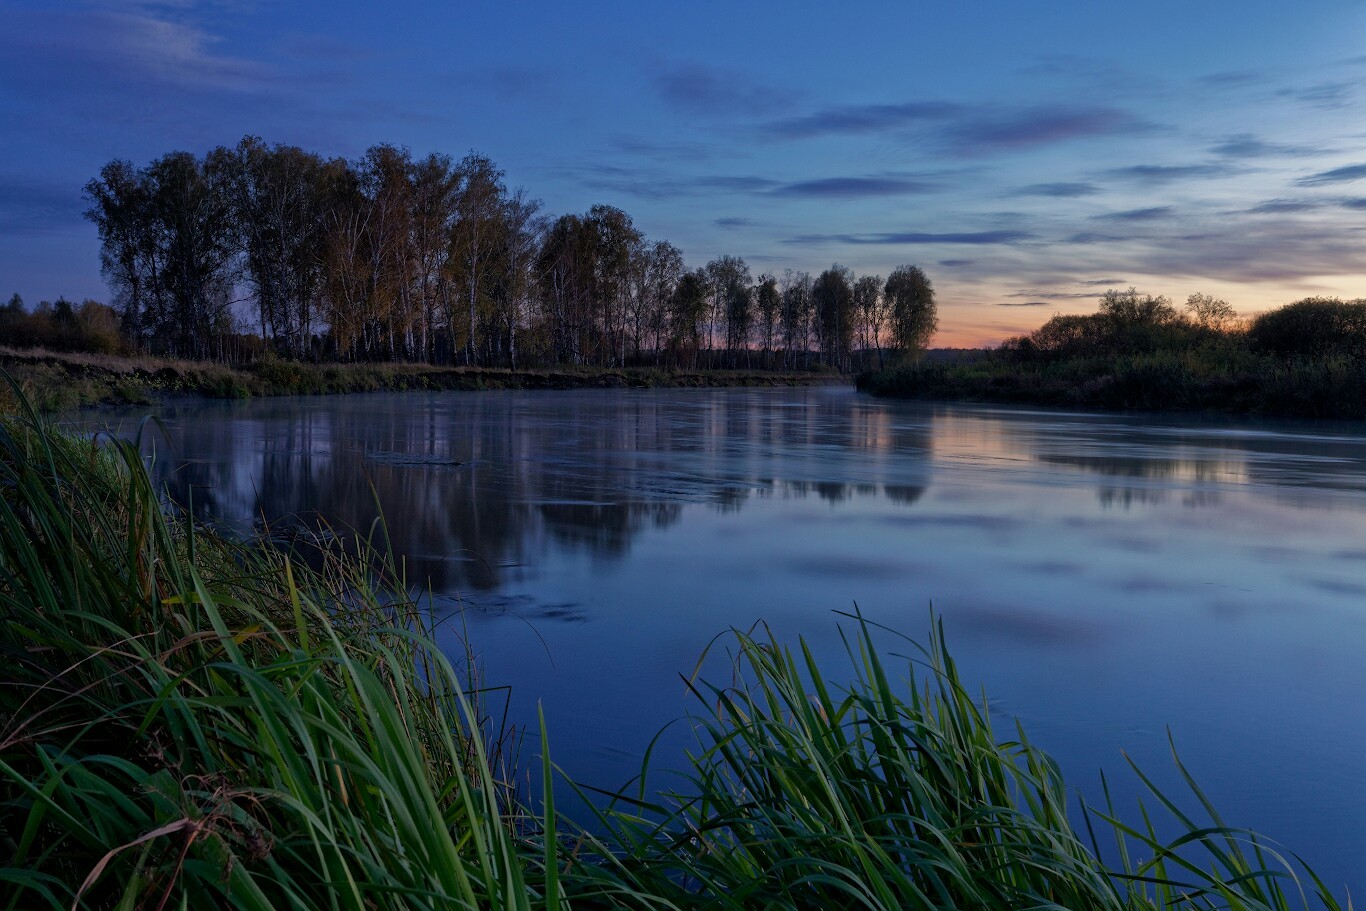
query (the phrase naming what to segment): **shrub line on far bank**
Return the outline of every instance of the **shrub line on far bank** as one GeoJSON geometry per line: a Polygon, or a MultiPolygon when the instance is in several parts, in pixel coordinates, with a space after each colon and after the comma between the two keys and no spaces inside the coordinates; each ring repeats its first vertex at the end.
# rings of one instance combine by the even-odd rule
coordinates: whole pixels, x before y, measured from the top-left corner
{"type": "Polygon", "coordinates": [[[1366,418],[1366,301],[1308,298],[1239,322],[1225,302],[1194,294],[1187,306],[1195,315],[1183,318],[1166,299],[1141,296],[1131,288],[1128,292],[1106,291],[1097,314],[1054,317],[1029,335],[1012,339],[974,359],[951,364],[923,362],[859,375],[856,386],[875,395],[899,398],[995,402],[1148,411],[1207,411],[1317,418],[1366,418]]]}
{"type": "MultiPolygon", "coordinates": [[[[192,395],[223,399],[241,399],[260,396],[312,395],[386,391],[532,389],[807,386],[843,382],[845,378],[830,372],[784,372],[757,370],[685,370],[641,367],[615,368],[570,367],[527,369],[472,367],[445,367],[413,363],[316,364],[268,358],[238,369],[217,363],[138,357],[58,353],[41,350],[17,350],[0,347],[0,368],[9,373],[39,411],[52,412],[94,404],[146,404],[168,395],[192,395]]],[[[8,390],[0,387],[0,407],[5,404],[8,390]]]]}

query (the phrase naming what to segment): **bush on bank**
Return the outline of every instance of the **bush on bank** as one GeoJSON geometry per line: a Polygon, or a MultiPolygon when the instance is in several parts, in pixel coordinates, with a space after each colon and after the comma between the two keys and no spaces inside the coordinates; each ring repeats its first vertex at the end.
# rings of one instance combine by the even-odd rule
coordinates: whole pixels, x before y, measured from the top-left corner
{"type": "Polygon", "coordinates": [[[855,380],[859,388],[880,396],[1143,410],[1202,410],[1325,418],[1366,418],[1366,302],[1310,298],[1260,315],[1245,323],[1203,324],[1181,316],[1161,299],[1143,298],[1132,292],[1110,294],[1131,300],[1096,314],[1054,317],[1033,333],[1009,340],[983,358],[962,364],[918,363],[861,375],[855,380]]]}

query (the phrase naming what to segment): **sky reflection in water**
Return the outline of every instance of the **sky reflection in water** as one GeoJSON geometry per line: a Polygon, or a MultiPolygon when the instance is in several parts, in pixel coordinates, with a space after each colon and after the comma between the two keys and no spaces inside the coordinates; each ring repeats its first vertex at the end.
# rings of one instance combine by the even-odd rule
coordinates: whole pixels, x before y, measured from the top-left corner
{"type": "MultiPolygon", "coordinates": [[[[467,634],[490,682],[513,684],[512,716],[526,723],[544,705],[558,763],[592,785],[618,785],[635,772],[650,735],[689,708],[680,680],[718,632],[764,620],[788,640],[804,633],[836,675],[842,655],[833,612],[858,606],[871,617],[916,638],[926,632],[931,602],[943,615],[966,681],[984,686],[1007,733],[1016,719],[1062,762],[1071,782],[1095,796],[1100,767],[1124,784],[1122,749],[1163,783],[1174,783],[1165,731],[1229,820],[1261,829],[1315,862],[1330,882],[1366,887],[1356,868],[1366,852],[1366,787],[1361,784],[1366,655],[1366,437],[1359,426],[1159,416],[1115,416],[881,402],[836,389],[444,393],[206,403],[164,407],[156,468],[177,500],[237,528],[313,523],[319,512],[338,527],[368,528],[380,505],[413,580],[429,580],[443,610],[460,610],[450,635],[467,634]]],[[[677,757],[690,738],[680,723],[663,738],[660,755],[677,757]]]]}

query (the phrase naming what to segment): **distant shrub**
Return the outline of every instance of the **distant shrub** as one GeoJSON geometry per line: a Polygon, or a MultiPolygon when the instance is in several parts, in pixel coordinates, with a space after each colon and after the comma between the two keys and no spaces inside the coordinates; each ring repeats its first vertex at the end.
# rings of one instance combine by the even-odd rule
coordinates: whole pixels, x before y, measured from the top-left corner
{"type": "Polygon", "coordinates": [[[1366,300],[1343,301],[1337,298],[1308,298],[1262,314],[1254,318],[1248,331],[1249,342],[1255,350],[1285,358],[1366,357],[1366,300]]]}

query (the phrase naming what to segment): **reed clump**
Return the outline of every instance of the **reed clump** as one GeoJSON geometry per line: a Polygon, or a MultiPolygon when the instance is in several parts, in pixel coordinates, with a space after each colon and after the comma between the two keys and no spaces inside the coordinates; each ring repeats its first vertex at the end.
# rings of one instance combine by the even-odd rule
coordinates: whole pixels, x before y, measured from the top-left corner
{"type": "Polygon", "coordinates": [[[1157,822],[1126,826],[1110,808],[1079,815],[1055,765],[1018,730],[1002,739],[963,687],[937,625],[919,659],[894,668],[880,658],[873,626],[857,616],[848,639],[853,682],[837,686],[825,678],[804,642],[791,650],[769,636],[733,633],[734,679],[721,686],[695,680],[697,745],[682,789],[652,795],[639,783],[576,824],[556,812],[553,766],[541,759],[539,797],[515,791],[467,671],[441,655],[377,529],[374,547],[347,554],[328,549],[311,570],[270,546],[225,540],[166,509],[134,447],[111,440],[99,446],[55,432],[21,402],[0,424],[0,908],[675,908],[1045,908],[1094,909],[1339,907],[1321,882],[1203,807],[1200,819],[1151,787],[1157,822]]]}

